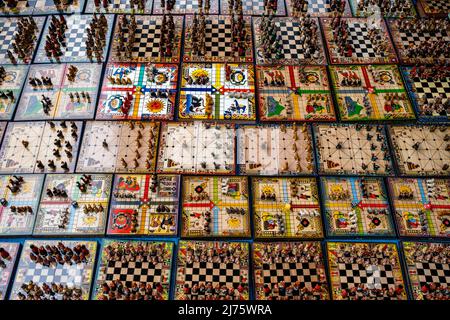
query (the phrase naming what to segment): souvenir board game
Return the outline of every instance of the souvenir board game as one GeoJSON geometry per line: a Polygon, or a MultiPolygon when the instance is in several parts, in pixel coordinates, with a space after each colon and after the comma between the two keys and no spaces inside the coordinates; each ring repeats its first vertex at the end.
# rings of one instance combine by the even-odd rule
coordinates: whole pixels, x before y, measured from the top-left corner
{"type": "Polygon", "coordinates": [[[176,97],[178,76],[178,65],[171,64],[111,63],[106,66],[97,112],[96,119],[129,120],[164,119],[172,119],[173,117],[176,97]]]}
{"type": "Polygon", "coordinates": [[[58,122],[47,121],[29,122],[10,122],[6,130],[6,134],[0,150],[0,173],[62,173],[73,172],[75,164],[82,127],[82,122],[78,121],[67,121],[63,120],[58,122]]]}
{"type": "Polygon", "coordinates": [[[195,121],[197,122],[168,122],[162,124],[159,150],[157,166],[157,172],[162,173],[175,173],[216,174],[233,174],[235,171],[235,125],[195,121]]]}
{"type": "Polygon", "coordinates": [[[219,14],[219,0],[179,0],[173,1],[174,3],[170,5],[170,1],[164,0],[153,0],[153,14],[162,14],[165,12],[170,12],[173,14],[193,14],[198,13],[202,11],[207,14],[219,14]],[[161,4],[165,3],[165,5],[161,4]]]}
{"type": "Polygon", "coordinates": [[[17,269],[13,286],[9,299],[16,300],[89,300],[91,283],[93,276],[97,245],[96,241],[41,240],[27,240],[24,243],[22,252],[17,269]]]}
{"type": "Polygon", "coordinates": [[[249,250],[248,243],[244,242],[193,241],[180,241],[178,250],[177,261],[177,269],[175,293],[175,300],[249,300],[249,250]]]}
{"type": "Polygon", "coordinates": [[[120,14],[121,13],[144,14],[151,14],[152,8],[153,0],[135,0],[131,1],[123,0],[87,0],[87,3],[84,12],[88,13],[99,12],[120,14]]]}
{"type": "Polygon", "coordinates": [[[259,111],[260,121],[331,121],[336,120],[326,67],[324,66],[283,66],[275,65],[273,66],[256,66],[257,78],[259,111]]]}
{"type": "Polygon", "coordinates": [[[178,208],[180,188],[180,177],[175,175],[129,175],[121,174],[115,176],[112,193],[112,199],[107,234],[125,236],[125,235],[172,236],[177,234],[178,226],[178,208]]]}
{"type": "Polygon", "coordinates": [[[25,15],[50,14],[55,13],[64,14],[79,13],[83,10],[86,0],[75,0],[65,3],[49,0],[18,0],[16,1],[11,1],[12,4],[16,4],[12,7],[8,7],[8,1],[5,1],[3,5],[0,9],[0,15],[25,15]]]}
{"type": "Polygon", "coordinates": [[[73,64],[51,64],[31,65],[28,76],[15,116],[15,120],[22,120],[79,119],[93,119],[96,104],[98,87],[100,83],[100,76],[102,69],[102,64],[86,63],[77,63],[73,64]]]}
{"type": "Polygon", "coordinates": [[[449,259],[450,249],[450,245],[445,243],[406,242],[403,242],[403,247],[412,295],[415,300],[441,300],[448,299],[448,289],[450,285],[450,263],[449,259]]]}
{"type": "Polygon", "coordinates": [[[157,152],[159,130],[160,124],[153,122],[119,121],[90,121],[86,123],[84,135],[77,166],[77,172],[103,172],[107,173],[148,172],[154,171],[157,152]]]}
{"type": "Polygon", "coordinates": [[[112,176],[101,174],[86,175],[70,174],[63,175],[47,175],[44,185],[39,209],[37,216],[33,234],[36,236],[63,236],[68,235],[84,236],[103,235],[105,230],[108,210],[108,206],[112,176]]]}
{"type": "Polygon", "coordinates": [[[412,0],[381,1],[373,0],[349,0],[350,5],[353,13],[353,16],[358,17],[367,17],[372,15],[388,17],[393,17],[397,18],[402,17],[415,17],[417,14],[412,0]]]}
{"type": "Polygon", "coordinates": [[[7,292],[16,262],[20,245],[19,243],[7,242],[0,242],[0,251],[1,255],[0,256],[0,301],[6,299],[7,292]]]}
{"type": "Polygon", "coordinates": [[[389,175],[393,173],[393,168],[384,126],[379,125],[345,124],[314,124],[313,129],[315,140],[315,144],[318,167],[318,173],[323,174],[374,175],[389,175]]]}
{"type": "Polygon", "coordinates": [[[251,236],[248,185],[247,177],[229,176],[183,176],[182,217],[181,237],[236,237],[247,238],[251,236]]]}
{"type": "Polygon", "coordinates": [[[231,14],[236,6],[237,6],[240,1],[242,6],[242,11],[244,15],[250,15],[259,16],[269,12],[274,15],[278,15],[283,16],[286,14],[285,4],[283,0],[245,0],[241,1],[233,0],[221,0],[221,14],[231,14]]]}
{"type": "Polygon", "coordinates": [[[24,65],[8,65],[0,65],[0,119],[5,120],[10,120],[15,110],[18,103],[19,99],[27,74],[28,70],[28,66],[24,65]]]}
{"type": "Polygon", "coordinates": [[[406,91],[399,71],[396,65],[372,65],[364,66],[351,65],[347,66],[330,66],[330,72],[340,117],[342,121],[383,120],[406,120],[415,119],[415,115],[406,91]]]}
{"type": "Polygon", "coordinates": [[[38,209],[39,199],[44,179],[44,175],[37,174],[35,175],[0,175],[0,192],[1,196],[0,203],[0,236],[23,235],[31,235],[38,209]]]}
{"type": "Polygon", "coordinates": [[[395,243],[355,242],[327,242],[328,263],[331,282],[332,300],[407,300],[406,290],[399,257],[397,247],[395,243]]]}
{"type": "Polygon", "coordinates": [[[186,119],[244,120],[256,120],[254,73],[253,65],[243,64],[231,64],[233,63],[221,64],[217,63],[211,64],[196,64],[191,63],[182,65],[182,69],[179,108],[179,119],[186,119]]]}
{"type": "Polygon", "coordinates": [[[444,17],[449,15],[450,9],[450,3],[446,0],[418,0],[417,3],[419,10],[422,10],[425,15],[428,16],[440,16],[444,17]]]}
{"type": "Polygon", "coordinates": [[[344,16],[352,16],[351,12],[350,7],[347,0],[309,0],[305,1],[299,0],[286,0],[288,15],[293,17],[298,16],[304,13],[308,14],[312,17],[332,17],[336,11],[340,13],[344,16]]]}
{"type": "Polygon", "coordinates": [[[314,160],[312,148],[312,139],[310,127],[304,123],[302,124],[292,123],[294,124],[252,125],[243,125],[238,128],[237,133],[237,163],[240,173],[246,175],[287,175],[310,174],[314,173],[314,160]]]}
{"type": "Polygon", "coordinates": [[[324,259],[320,242],[275,242],[259,243],[255,242],[253,245],[253,254],[254,276],[256,296],[256,300],[330,300],[324,259]]]}
{"type": "Polygon", "coordinates": [[[449,175],[450,169],[450,152],[449,133],[450,131],[448,126],[438,126],[434,125],[430,126],[415,125],[401,126],[395,126],[389,126],[389,133],[392,144],[392,150],[400,175],[443,176],[449,175]]]}
{"type": "Polygon", "coordinates": [[[448,238],[450,235],[450,180],[446,179],[425,178],[392,178],[388,179],[393,207],[399,233],[401,236],[416,237],[437,237],[448,238]]]}
{"type": "Polygon", "coordinates": [[[388,199],[382,178],[364,177],[347,177],[345,178],[321,177],[322,196],[325,213],[328,234],[332,236],[379,236],[390,237],[395,236],[395,230],[389,208],[388,199]]]}
{"type": "Polygon", "coordinates": [[[254,224],[255,238],[323,238],[322,224],[322,220],[320,212],[319,195],[315,178],[262,178],[252,177],[252,183],[254,218],[254,224]]]}
{"type": "Polygon", "coordinates": [[[100,300],[168,300],[169,296],[173,253],[173,243],[165,242],[132,241],[128,240],[121,241],[117,240],[103,240],[93,295],[93,299],[100,300]]]}

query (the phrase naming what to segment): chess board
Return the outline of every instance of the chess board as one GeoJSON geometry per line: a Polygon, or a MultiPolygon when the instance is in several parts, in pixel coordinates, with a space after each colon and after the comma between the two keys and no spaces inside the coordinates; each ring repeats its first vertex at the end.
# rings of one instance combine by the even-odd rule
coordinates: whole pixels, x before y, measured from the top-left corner
{"type": "MultiPolygon", "coordinates": [[[[354,17],[366,17],[374,15],[393,18],[416,17],[417,13],[414,5],[412,0],[400,0],[396,2],[395,5],[401,4],[404,5],[404,8],[397,8],[393,10],[381,8],[380,6],[376,5],[369,5],[365,4],[362,8],[358,6],[361,1],[366,3],[371,1],[357,0],[348,0],[354,17]]],[[[391,2],[391,5],[394,5],[394,3],[391,2]]]]}
{"type": "Polygon", "coordinates": [[[149,122],[107,121],[88,121],[86,126],[77,166],[77,172],[94,172],[117,173],[146,172],[153,171],[155,166],[159,129],[159,123],[149,122]]]}
{"type": "Polygon", "coordinates": [[[322,224],[317,184],[315,178],[267,178],[251,177],[253,197],[255,238],[259,239],[284,238],[323,238],[322,224]]]}
{"type": "Polygon", "coordinates": [[[63,121],[59,122],[43,121],[37,122],[10,122],[6,130],[6,134],[0,150],[0,173],[56,173],[73,172],[75,165],[75,161],[78,151],[79,138],[82,127],[82,122],[78,121],[63,121]],[[55,168],[49,167],[49,160],[54,162],[55,168]],[[62,168],[65,162],[68,169],[62,168]],[[60,146],[56,145],[57,141],[60,141],[60,146]],[[55,151],[59,152],[59,156],[55,155],[55,151]],[[43,166],[39,168],[39,160],[43,166]]]}
{"type": "Polygon", "coordinates": [[[122,241],[116,240],[103,240],[101,254],[99,260],[98,272],[96,278],[93,296],[94,300],[100,300],[108,295],[103,292],[102,285],[105,283],[109,284],[115,281],[121,281],[124,286],[131,289],[133,284],[143,285],[152,287],[152,291],[156,291],[156,284],[163,286],[162,299],[168,301],[170,288],[171,272],[174,245],[170,242],[154,242],[126,240],[122,241]],[[155,245],[159,247],[157,252],[163,261],[155,264],[145,259],[142,261],[132,261],[122,260],[117,261],[108,259],[108,250],[112,248],[119,250],[127,248],[129,250],[136,250],[141,245],[144,249],[151,245],[155,245]]]}
{"type": "Polygon", "coordinates": [[[249,208],[248,197],[248,182],[246,177],[212,176],[214,177],[200,176],[185,176],[183,179],[182,212],[182,218],[181,237],[251,237],[249,208]]]}
{"type": "Polygon", "coordinates": [[[343,178],[333,177],[321,177],[321,187],[327,225],[327,231],[330,236],[379,236],[390,237],[395,236],[395,230],[389,208],[387,193],[382,179],[373,177],[349,177],[343,178]]]}
{"type": "MultiPolygon", "coordinates": [[[[219,14],[219,0],[210,0],[210,8],[208,9],[205,8],[205,0],[203,2],[203,8],[199,8],[199,0],[176,0],[173,9],[169,11],[173,14],[193,14],[198,13],[201,9],[207,14],[219,14]]],[[[154,0],[153,9],[153,14],[163,14],[165,9],[161,4],[162,0],[154,0]]]]}
{"type": "MultiPolygon", "coordinates": [[[[267,11],[265,7],[265,0],[242,0],[242,10],[244,15],[248,15],[259,16],[263,15],[267,11]]],[[[277,0],[277,9],[270,12],[275,16],[282,16],[286,15],[285,3],[281,0],[277,0]]],[[[231,14],[232,8],[230,10],[230,5],[229,0],[221,0],[221,14],[231,14]]]]}
{"type": "Polygon", "coordinates": [[[113,187],[109,221],[108,225],[107,234],[112,235],[143,235],[168,236],[177,234],[178,226],[178,207],[180,188],[180,177],[175,175],[126,175],[122,174],[115,176],[113,187]]]}
{"type": "MultiPolygon", "coordinates": [[[[119,37],[114,37],[111,43],[111,50],[109,58],[109,62],[113,62],[117,63],[122,62],[139,62],[168,63],[177,63],[180,61],[181,41],[184,18],[181,16],[173,16],[175,27],[174,33],[175,33],[174,45],[172,51],[172,56],[168,57],[160,57],[161,31],[163,16],[135,15],[136,23],[135,39],[131,54],[131,58],[128,58],[118,49],[117,44],[119,40],[119,37]],[[148,39],[152,39],[152,41],[148,41],[148,39]]],[[[119,32],[118,18],[114,30],[114,34],[118,34],[119,32]]],[[[128,39],[128,32],[125,30],[124,35],[125,39],[128,39]]]]}
{"type": "Polygon", "coordinates": [[[282,55],[281,59],[277,59],[274,55],[268,58],[263,56],[263,50],[261,47],[261,33],[260,26],[262,18],[253,18],[253,26],[255,42],[255,57],[258,65],[269,65],[273,64],[280,65],[293,65],[304,64],[321,65],[326,64],[326,57],[324,51],[322,39],[317,18],[312,18],[312,23],[316,24],[319,30],[317,34],[317,44],[318,48],[315,54],[308,55],[303,47],[303,41],[301,41],[300,24],[298,18],[286,17],[275,17],[273,20],[277,34],[280,39],[282,55]]]}
{"type": "Polygon", "coordinates": [[[450,236],[450,179],[420,178],[390,178],[388,181],[394,211],[397,222],[398,229],[401,236],[414,237],[438,237],[446,239],[450,236]]]}
{"type": "Polygon", "coordinates": [[[249,63],[253,62],[253,48],[251,26],[251,22],[250,17],[246,16],[244,17],[245,27],[247,38],[247,45],[244,56],[239,56],[236,50],[233,49],[232,22],[231,16],[225,15],[205,15],[205,22],[206,26],[205,31],[205,54],[198,55],[193,52],[192,43],[194,41],[192,33],[192,28],[194,16],[190,15],[186,17],[184,41],[184,49],[183,62],[235,62],[233,63],[245,62],[249,63]]]}
{"type": "Polygon", "coordinates": [[[145,6],[143,9],[139,9],[137,6],[133,6],[129,0],[110,0],[106,1],[106,7],[104,6],[104,2],[100,0],[97,7],[94,0],[88,0],[84,12],[87,13],[92,13],[96,12],[97,13],[101,12],[105,13],[124,14],[122,13],[137,14],[151,14],[152,8],[153,0],[145,0],[145,6]]]}
{"type": "Polygon", "coordinates": [[[359,66],[353,65],[351,66],[331,66],[330,69],[332,82],[340,115],[341,121],[383,120],[410,120],[415,119],[414,111],[407,94],[399,71],[396,65],[379,65],[359,66]]]}
{"type": "Polygon", "coordinates": [[[444,126],[423,126],[419,125],[397,126],[391,125],[389,129],[390,136],[393,148],[393,152],[400,175],[445,176],[449,174],[450,154],[450,150],[448,142],[448,127],[444,126]]]}
{"type": "Polygon", "coordinates": [[[383,19],[374,20],[367,18],[344,18],[348,23],[348,31],[349,33],[348,40],[352,48],[351,56],[346,56],[339,53],[340,48],[333,39],[333,32],[331,26],[331,18],[321,18],[321,22],[330,61],[331,64],[384,64],[397,63],[398,61],[394,47],[392,44],[387,27],[383,19]],[[373,26],[380,30],[381,35],[381,39],[385,40],[387,44],[387,49],[382,51],[382,53],[377,53],[373,44],[369,37],[369,29],[373,26]]]}
{"type": "Polygon", "coordinates": [[[92,180],[84,191],[76,185],[81,182],[82,175],[75,174],[63,175],[59,174],[57,175],[47,175],[44,185],[41,198],[39,210],[36,216],[36,221],[33,234],[36,236],[84,236],[103,235],[105,230],[107,217],[111,183],[112,177],[109,175],[91,175],[92,180]],[[64,191],[67,197],[58,196],[53,193],[55,189],[60,191],[64,191]],[[88,210],[90,206],[95,206],[97,210],[88,210]]]}
{"type": "Polygon", "coordinates": [[[28,79],[32,77],[40,79],[43,77],[50,77],[53,85],[41,85],[33,88],[28,80],[25,85],[15,116],[15,120],[40,120],[63,119],[71,120],[78,119],[92,119],[95,111],[98,87],[100,83],[100,76],[102,69],[102,64],[84,63],[71,64],[31,65],[28,75],[28,79]],[[43,95],[50,98],[52,106],[50,112],[46,115],[41,101],[43,95]],[[68,76],[70,66],[74,66],[78,69],[74,81],[69,81],[68,76]]]}
{"type": "Polygon", "coordinates": [[[174,111],[177,90],[178,72],[178,66],[174,64],[111,63],[107,65],[105,73],[99,101],[99,107],[97,111],[97,119],[108,120],[131,120],[164,119],[172,119],[174,111]],[[130,110],[123,109],[128,95],[132,95],[130,110]]]}
{"type": "Polygon", "coordinates": [[[261,121],[331,121],[336,120],[326,67],[322,66],[305,66],[304,68],[299,66],[257,66],[257,84],[259,96],[259,113],[261,121]]]}
{"type": "MultiPolygon", "coordinates": [[[[64,16],[67,23],[67,27],[64,36],[66,47],[62,47],[62,55],[57,59],[53,57],[48,57],[45,51],[46,39],[47,35],[49,35],[49,29],[51,22],[51,18],[47,19],[42,38],[33,63],[53,63],[94,62],[89,60],[86,50],[87,34],[86,29],[92,21],[93,15],[89,14],[77,15],[72,15],[64,16]]],[[[101,61],[95,61],[98,62],[104,62],[107,54],[111,36],[111,33],[114,16],[106,14],[105,17],[107,20],[106,40],[101,57],[101,61]]]]}
{"type": "Polygon", "coordinates": [[[234,124],[224,124],[196,121],[198,122],[171,122],[163,123],[161,131],[160,145],[157,164],[157,172],[162,173],[175,173],[216,174],[233,174],[235,171],[235,137],[236,133],[234,124]]]}
{"type": "Polygon", "coordinates": [[[221,64],[217,63],[211,64],[190,64],[183,64],[182,68],[179,109],[179,118],[184,119],[246,120],[256,120],[256,115],[254,77],[254,70],[252,65],[244,64],[221,64]]]}
{"type": "Polygon", "coordinates": [[[323,255],[320,242],[266,242],[266,243],[253,243],[253,267],[255,283],[256,299],[259,300],[329,300],[329,294],[323,255]],[[282,256],[285,251],[292,253],[294,259],[291,258],[292,262],[284,259],[279,256],[272,258],[274,252],[282,256]],[[284,293],[279,291],[279,286],[284,282],[286,289],[284,293]],[[311,296],[304,295],[305,288],[309,292],[316,290],[311,296]],[[268,295],[265,291],[265,287],[272,290],[268,295]],[[303,251],[309,252],[305,255],[298,255],[303,251]],[[272,262],[272,259],[277,259],[278,262],[272,262]],[[316,287],[322,287],[320,291],[316,287]],[[292,289],[297,286],[297,290],[292,289]],[[278,291],[273,290],[278,287],[278,291]]]}
{"type": "Polygon", "coordinates": [[[27,74],[28,70],[28,66],[24,65],[1,65],[5,70],[6,74],[3,81],[0,81],[0,94],[7,94],[11,91],[13,95],[14,99],[8,98],[0,97],[0,120],[10,120],[15,110],[18,103],[19,99],[27,74]]]}
{"type": "MultiPolygon", "coordinates": [[[[93,241],[88,241],[48,240],[33,240],[25,241],[17,269],[14,282],[9,299],[12,300],[19,300],[19,293],[23,293],[22,285],[28,285],[31,281],[35,284],[41,286],[45,283],[50,286],[53,283],[60,285],[66,285],[70,288],[74,288],[81,289],[82,295],[81,300],[89,300],[91,283],[94,271],[94,266],[97,247],[97,242],[93,241]],[[66,246],[72,248],[79,244],[84,245],[89,252],[87,257],[87,262],[76,264],[74,263],[54,264],[49,267],[42,264],[33,262],[30,258],[31,249],[30,244],[38,247],[48,245],[53,246],[57,246],[58,242],[62,242],[66,246]]],[[[53,297],[57,300],[61,300],[62,296],[57,294],[53,297]]]]}
{"type": "Polygon", "coordinates": [[[28,175],[16,176],[25,179],[19,190],[14,193],[8,188],[10,179],[16,180],[13,176],[5,175],[0,175],[0,192],[1,198],[7,201],[5,206],[0,206],[0,235],[4,236],[27,235],[31,235],[33,228],[38,207],[40,195],[44,178],[45,177],[39,174],[37,175],[28,175]],[[22,208],[30,206],[32,212],[26,211],[22,213],[22,208]],[[20,212],[17,212],[19,207],[20,212]]]}
{"type": "Polygon", "coordinates": [[[322,174],[339,174],[356,175],[360,174],[369,175],[389,175],[393,173],[393,169],[384,127],[380,125],[365,125],[359,124],[355,125],[343,124],[313,124],[313,130],[315,138],[316,154],[318,162],[318,172],[322,174]]]}
{"type": "MultiPolygon", "coordinates": [[[[331,7],[330,0],[308,0],[308,6],[307,13],[312,17],[332,17],[334,11],[331,7]]],[[[342,0],[346,3],[342,13],[344,17],[351,17],[352,15],[349,4],[347,0],[342,0]]],[[[294,1],[290,0],[286,0],[287,12],[288,10],[288,16],[294,16],[292,5],[294,1]]]]}
{"type": "Polygon", "coordinates": [[[450,3],[446,0],[418,0],[417,3],[419,10],[422,9],[423,13],[427,16],[440,16],[444,17],[447,16],[450,11],[450,3]]]}
{"type": "Polygon", "coordinates": [[[20,244],[11,242],[0,242],[0,248],[2,248],[8,252],[11,259],[7,260],[1,259],[5,264],[5,268],[0,268],[0,301],[6,299],[7,292],[16,262],[18,255],[20,244]]]}

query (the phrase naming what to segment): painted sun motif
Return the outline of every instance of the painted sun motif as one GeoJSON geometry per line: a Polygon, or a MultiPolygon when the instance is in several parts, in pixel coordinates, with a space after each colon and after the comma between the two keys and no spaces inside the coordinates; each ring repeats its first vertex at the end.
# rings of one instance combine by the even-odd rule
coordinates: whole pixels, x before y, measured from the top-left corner
{"type": "Polygon", "coordinates": [[[158,99],[147,101],[146,108],[149,112],[156,113],[160,112],[164,109],[164,105],[163,101],[158,99]]]}
{"type": "Polygon", "coordinates": [[[209,75],[207,70],[203,69],[194,69],[196,70],[192,71],[192,76],[193,78],[208,77],[209,75]]]}

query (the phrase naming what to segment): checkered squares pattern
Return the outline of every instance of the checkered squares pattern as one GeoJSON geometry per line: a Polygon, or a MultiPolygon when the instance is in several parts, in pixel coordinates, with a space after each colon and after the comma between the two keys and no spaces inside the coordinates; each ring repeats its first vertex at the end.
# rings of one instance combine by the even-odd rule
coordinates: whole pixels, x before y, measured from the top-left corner
{"type": "Polygon", "coordinates": [[[443,30],[439,32],[434,32],[431,34],[427,32],[414,32],[406,31],[399,29],[398,32],[398,36],[405,47],[407,47],[409,43],[410,44],[416,44],[430,39],[434,40],[438,39],[442,39],[448,42],[450,41],[450,35],[445,31],[447,30],[443,30]]]}
{"type": "Polygon", "coordinates": [[[339,263],[338,266],[339,272],[340,282],[342,289],[346,289],[351,288],[357,285],[362,284],[370,285],[379,286],[386,289],[395,288],[395,279],[393,274],[393,270],[391,265],[374,265],[366,266],[361,264],[349,263],[339,263]]]}
{"type": "Polygon", "coordinates": [[[354,54],[359,58],[373,58],[377,57],[377,55],[370,40],[368,36],[368,30],[367,26],[363,23],[349,23],[349,40],[352,45],[354,49],[354,54]]]}
{"type": "Polygon", "coordinates": [[[213,287],[218,284],[221,286],[225,285],[229,287],[233,287],[236,289],[240,283],[240,274],[241,272],[239,264],[227,263],[194,262],[194,263],[186,265],[185,270],[185,283],[191,287],[195,284],[206,283],[212,283],[213,287]]]}
{"type": "Polygon", "coordinates": [[[161,31],[161,25],[157,24],[157,20],[138,20],[137,23],[137,27],[135,33],[135,41],[133,47],[133,56],[140,58],[155,58],[159,57],[159,51],[161,31]],[[151,39],[151,41],[148,40],[151,39]]]}
{"type": "Polygon", "coordinates": [[[299,33],[298,29],[300,25],[296,22],[286,21],[281,21],[277,23],[277,25],[279,34],[281,38],[282,48],[284,55],[284,59],[304,59],[305,57],[303,53],[303,48],[298,38],[299,33]]]}
{"type": "Polygon", "coordinates": [[[316,263],[274,263],[270,264],[263,264],[262,268],[263,284],[278,284],[283,281],[289,286],[297,281],[299,281],[303,287],[303,285],[310,288],[314,286],[319,283],[319,277],[317,271],[317,267],[316,263]]]}
{"type": "Polygon", "coordinates": [[[129,2],[131,1],[127,0],[113,0],[111,4],[110,2],[110,7],[108,7],[114,9],[112,10],[123,11],[127,9],[130,8],[129,2]]]}
{"type": "Polygon", "coordinates": [[[47,267],[40,264],[35,264],[33,268],[28,268],[24,276],[23,283],[28,283],[31,281],[38,284],[42,284],[44,283],[48,284],[55,283],[59,284],[76,285],[81,285],[83,282],[83,272],[84,264],[74,264],[70,265],[66,264],[55,267],[47,267]]]}
{"type": "Polygon", "coordinates": [[[310,0],[308,6],[308,12],[311,13],[317,14],[318,13],[325,13],[330,11],[330,6],[329,4],[330,0],[310,0]]]}
{"type": "Polygon", "coordinates": [[[163,268],[162,264],[157,264],[155,265],[148,262],[130,262],[114,261],[110,261],[107,266],[106,270],[105,279],[107,281],[119,280],[120,281],[125,282],[126,286],[130,287],[133,282],[146,283],[160,283],[163,281],[162,272],[163,268]]]}
{"type": "Polygon", "coordinates": [[[75,28],[70,29],[70,31],[66,33],[66,46],[64,54],[65,57],[71,59],[69,58],[86,57],[86,43],[87,37],[85,34],[86,27],[88,26],[88,20],[82,20],[78,26],[72,26],[75,28]]]}
{"type": "MultiPolygon", "coordinates": [[[[11,44],[13,40],[17,25],[18,24],[14,21],[9,20],[5,19],[1,19],[0,22],[0,58],[1,60],[5,59],[9,60],[7,56],[7,50],[10,49],[11,44]]],[[[12,51],[12,46],[11,49],[12,51]]]]}
{"type": "Polygon", "coordinates": [[[441,95],[445,97],[450,98],[450,78],[446,78],[436,82],[428,79],[423,79],[416,77],[418,78],[413,78],[415,90],[419,97],[425,97],[426,101],[431,101],[432,99],[441,95]]]}
{"type": "Polygon", "coordinates": [[[441,284],[445,286],[450,286],[450,264],[432,263],[416,263],[416,268],[419,282],[421,286],[432,283],[437,283],[441,284]]]}
{"type": "Polygon", "coordinates": [[[232,38],[232,34],[231,25],[230,21],[223,19],[213,19],[215,20],[206,21],[205,40],[205,47],[212,57],[227,57],[233,55],[233,50],[230,42],[232,38]]]}
{"type": "Polygon", "coordinates": [[[195,10],[198,9],[198,0],[184,0],[180,1],[174,6],[177,6],[180,10],[184,10],[190,12],[195,10]]]}
{"type": "Polygon", "coordinates": [[[426,0],[425,2],[427,3],[429,7],[437,12],[450,12],[450,2],[447,0],[426,0]]]}

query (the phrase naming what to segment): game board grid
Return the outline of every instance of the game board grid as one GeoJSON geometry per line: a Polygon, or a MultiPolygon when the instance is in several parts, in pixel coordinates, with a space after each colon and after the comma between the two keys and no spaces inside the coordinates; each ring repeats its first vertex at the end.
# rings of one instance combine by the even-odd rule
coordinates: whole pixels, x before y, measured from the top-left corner
{"type": "MultiPolygon", "coordinates": [[[[360,12],[357,7],[359,0],[348,0],[351,11],[353,15],[353,17],[367,17],[373,14],[373,15],[377,15],[381,14],[381,11],[377,11],[369,13],[360,12]]],[[[411,2],[411,10],[405,15],[406,14],[397,13],[391,14],[387,12],[383,14],[382,13],[383,17],[390,18],[397,18],[412,17],[416,17],[417,15],[416,9],[412,0],[405,0],[411,2]]],[[[376,10],[380,10],[378,6],[376,6],[376,10]]]]}
{"type": "MultiPolygon", "coordinates": [[[[330,10],[330,6],[329,4],[330,0],[308,0],[308,8],[307,13],[312,17],[332,17],[333,11],[330,10]]],[[[348,0],[342,0],[345,1],[345,7],[343,13],[342,12],[343,17],[351,17],[352,15],[348,0]]],[[[288,16],[293,16],[292,4],[292,0],[286,0],[286,4],[288,16]]]]}
{"type": "Polygon", "coordinates": [[[87,2],[86,6],[83,13],[97,13],[101,12],[105,13],[122,14],[151,14],[153,4],[153,0],[145,0],[145,8],[142,10],[135,8],[131,8],[129,0],[116,0],[108,1],[108,6],[106,9],[103,5],[102,0],[100,0],[100,5],[98,9],[95,5],[95,0],[86,0],[87,2]]]}
{"type": "Polygon", "coordinates": [[[440,16],[444,17],[447,16],[450,11],[450,4],[445,0],[418,0],[416,4],[419,10],[422,10],[426,16],[440,16]]]}
{"type": "Polygon", "coordinates": [[[6,73],[5,80],[0,86],[0,92],[3,92],[7,90],[11,90],[15,98],[11,103],[6,102],[0,100],[0,120],[11,120],[19,102],[22,91],[26,81],[26,76],[28,72],[28,65],[0,65],[5,69],[6,73]],[[8,77],[12,77],[12,79],[8,81],[8,77]]]}
{"type": "Polygon", "coordinates": [[[0,247],[4,249],[10,254],[11,260],[4,263],[6,264],[5,268],[0,268],[0,300],[6,300],[7,294],[8,289],[10,285],[10,281],[12,278],[17,260],[20,247],[20,243],[12,242],[0,242],[0,247]]]}
{"type": "MultiPolygon", "coordinates": [[[[173,8],[170,12],[173,14],[192,14],[199,13],[200,9],[198,6],[198,0],[177,0],[173,8]]],[[[213,14],[219,14],[219,0],[210,0],[210,7],[208,12],[206,12],[205,8],[204,0],[203,5],[202,11],[206,13],[213,14]]],[[[165,9],[161,8],[161,0],[153,0],[153,14],[163,14],[165,9]]]]}

